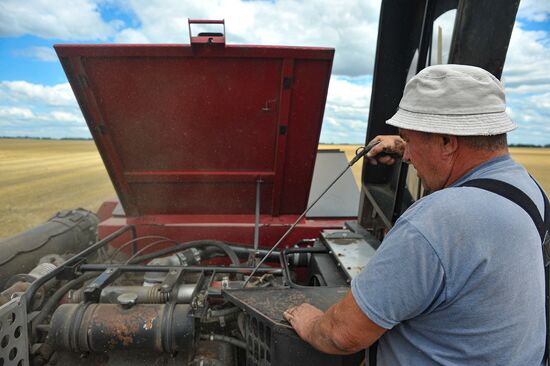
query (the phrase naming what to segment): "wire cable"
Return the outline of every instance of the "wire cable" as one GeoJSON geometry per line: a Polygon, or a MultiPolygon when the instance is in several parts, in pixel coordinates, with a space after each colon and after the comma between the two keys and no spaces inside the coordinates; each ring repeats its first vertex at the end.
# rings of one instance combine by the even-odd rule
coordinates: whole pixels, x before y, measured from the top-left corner
{"type": "Polygon", "coordinates": [[[261,266],[271,254],[284,240],[294,229],[305,216],[313,207],[332,187],[348,170],[352,166],[369,152],[372,147],[379,143],[379,141],[364,147],[362,146],[356,149],[356,156],[348,163],[346,167],[329,185],[306,209],[275,244],[272,247],[267,253],[259,262],[253,270],[249,276],[244,282],[242,287],[245,288],[250,280],[261,266]]]}
{"type": "Polygon", "coordinates": [[[170,240],[169,238],[162,236],[152,235],[148,235],[150,236],[144,236],[138,237],[124,243],[115,250],[109,257],[109,261],[112,265],[115,256],[119,254],[121,250],[134,243],[140,240],[149,239],[161,239],[170,240]]]}
{"type": "Polygon", "coordinates": [[[156,245],[169,242],[175,244],[180,244],[176,241],[171,239],[161,239],[148,244],[139,250],[128,259],[124,264],[128,264],[135,258],[146,250],[156,245]]]}

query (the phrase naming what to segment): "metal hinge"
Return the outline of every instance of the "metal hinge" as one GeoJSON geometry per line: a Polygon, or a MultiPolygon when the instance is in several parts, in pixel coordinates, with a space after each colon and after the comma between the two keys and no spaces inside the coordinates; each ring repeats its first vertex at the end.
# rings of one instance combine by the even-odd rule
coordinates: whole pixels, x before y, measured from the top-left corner
{"type": "Polygon", "coordinates": [[[293,78],[291,77],[284,77],[283,80],[283,88],[286,89],[290,89],[292,86],[293,82],[293,78]]]}

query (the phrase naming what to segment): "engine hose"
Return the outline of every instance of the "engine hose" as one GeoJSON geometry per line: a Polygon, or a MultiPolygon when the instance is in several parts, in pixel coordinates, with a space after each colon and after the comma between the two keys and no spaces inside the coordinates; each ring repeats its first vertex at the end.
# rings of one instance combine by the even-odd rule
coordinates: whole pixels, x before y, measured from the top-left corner
{"type": "Polygon", "coordinates": [[[219,341],[228,343],[239,348],[246,350],[247,347],[245,342],[235,338],[227,336],[215,334],[203,334],[199,337],[203,340],[219,341]]]}
{"type": "Polygon", "coordinates": [[[192,248],[215,247],[224,252],[228,256],[232,263],[232,264],[237,266],[241,264],[236,253],[232,250],[230,246],[225,243],[221,241],[213,240],[198,240],[179,244],[175,246],[159,250],[153,253],[140,256],[133,259],[129,264],[134,264],[142,262],[148,260],[164,256],[170,254],[192,248]]]}
{"type": "MultiPolygon", "coordinates": [[[[250,254],[254,252],[254,249],[250,247],[246,247],[235,245],[230,245],[230,248],[235,251],[235,252],[239,257],[243,258],[248,259],[250,254]]],[[[270,255],[269,259],[275,260],[279,260],[280,251],[275,251],[270,255]]],[[[259,249],[257,253],[261,256],[267,254],[268,250],[263,249],[259,249]]],[[[209,249],[209,247],[203,250],[208,253],[209,249]]]]}
{"type": "Polygon", "coordinates": [[[229,321],[237,317],[241,310],[235,306],[230,308],[223,309],[217,310],[208,310],[206,318],[201,320],[201,322],[206,324],[211,323],[216,323],[222,321],[222,320],[229,321]]]}
{"type": "Polygon", "coordinates": [[[68,282],[57,290],[48,300],[32,321],[32,331],[31,336],[36,334],[36,326],[40,324],[59,302],[68,291],[77,287],[81,285],[86,281],[97,276],[97,274],[93,273],[86,273],[75,279],[68,282]]]}
{"type": "Polygon", "coordinates": [[[208,316],[211,317],[219,317],[226,316],[232,314],[237,313],[241,311],[239,308],[235,307],[229,307],[231,308],[227,308],[218,310],[209,310],[208,312],[208,316]]]}

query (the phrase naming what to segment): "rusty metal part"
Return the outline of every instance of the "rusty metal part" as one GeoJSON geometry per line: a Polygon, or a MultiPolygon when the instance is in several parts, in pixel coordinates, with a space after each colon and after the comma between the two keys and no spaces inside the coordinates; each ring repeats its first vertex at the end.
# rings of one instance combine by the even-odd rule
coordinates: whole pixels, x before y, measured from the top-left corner
{"type": "MultiPolygon", "coordinates": [[[[4,286],[5,290],[0,294],[0,304],[2,304],[17,296],[22,296],[25,291],[30,287],[33,282],[49,273],[57,268],[55,264],[48,262],[43,262],[41,258],[41,262],[27,274],[17,274],[12,276],[4,282],[4,286]]],[[[32,303],[33,307],[38,307],[44,302],[44,294],[58,282],[54,278],[37,291],[32,303]]]]}
{"type": "Polygon", "coordinates": [[[214,341],[198,341],[197,348],[194,358],[189,364],[189,366],[229,366],[234,365],[234,348],[229,344],[224,342],[214,341]]]}
{"type": "Polygon", "coordinates": [[[20,281],[15,283],[10,287],[0,293],[0,306],[3,305],[8,302],[13,298],[13,296],[19,293],[22,293],[26,291],[30,285],[30,284],[31,283],[27,282],[20,281]]]}
{"type": "Polygon", "coordinates": [[[125,308],[119,305],[109,304],[96,304],[82,303],[80,304],[65,304],[60,306],[53,315],[51,323],[50,334],[58,348],[75,352],[107,352],[112,350],[147,349],[158,353],[191,352],[193,346],[194,332],[194,326],[193,319],[187,316],[190,307],[186,305],[179,305],[139,304],[129,308],[125,308]]]}

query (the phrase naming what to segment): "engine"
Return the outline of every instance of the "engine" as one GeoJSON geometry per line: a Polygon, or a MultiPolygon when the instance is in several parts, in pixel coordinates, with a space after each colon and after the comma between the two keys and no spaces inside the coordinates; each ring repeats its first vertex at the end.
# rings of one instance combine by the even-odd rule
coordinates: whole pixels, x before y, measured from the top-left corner
{"type": "MultiPolygon", "coordinates": [[[[81,241],[72,241],[83,230],[93,234],[98,220],[93,214],[80,209],[63,214],[68,235],[65,241],[59,242],[50,222],[34,230],[9,239],[12,248],[21,248],[24,242],[48,238],[40,250],[56,249],[61,254],[27,255],[26,262],[36,262],[28,274],[16,274],[3,277],[4,288],[1,294],[4,305],[0,308],[1,330],[1,358],[4,365],[235,365],[359,365],[365,355],[333,356],[322,354],[300,340],[282,316],[283,310],[303,302],[309,302],[325,310],[346,294],[351,280],[374,253],[377,242],[374,238],[358,234],[349,229],[323,231],[319,238],[304,239],[281,251],[272,251],[254,275],[250,277],[255,264],[269,252],[265,249],[257,250],[245,245],[214,240],[200,240],[170,245],[154,250],[156,243],[172,239],[149,236],[134,237],[121,243],[119,239],[132,231],[129,225],[99,241],[81,235],[81,241]],[[142,243],[138,251],[125,251],[134,243],[142,243]]],[[[19,252],[5,256],[14,260],[19,252]]]]}

